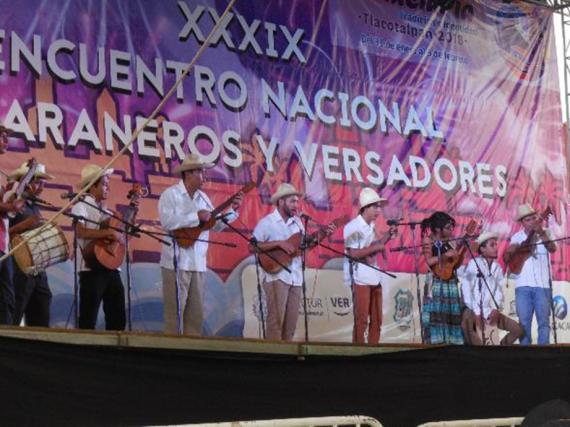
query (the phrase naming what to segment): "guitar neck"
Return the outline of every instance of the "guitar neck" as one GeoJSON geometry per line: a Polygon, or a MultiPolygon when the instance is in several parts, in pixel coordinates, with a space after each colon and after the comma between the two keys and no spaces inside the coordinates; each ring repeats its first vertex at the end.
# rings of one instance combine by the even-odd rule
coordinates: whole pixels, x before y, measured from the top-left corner
{"type": "Polygon", "coordinates": [[[254,189],[255,184],[251,183],[244,185],[238,192],[237,192],[218,206],[211,212],[211,217],[215,217],[221,213],[226,209],[231,206],[234,200],[241,192],[245,193],[249,192],[253,187],[254,189]]]}

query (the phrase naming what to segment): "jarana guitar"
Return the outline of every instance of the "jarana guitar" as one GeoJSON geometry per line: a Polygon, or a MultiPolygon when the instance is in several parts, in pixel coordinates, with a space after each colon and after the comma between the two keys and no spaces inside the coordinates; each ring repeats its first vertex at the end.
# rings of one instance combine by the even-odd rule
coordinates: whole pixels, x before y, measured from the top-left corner
{"type": "MultiPolygon", "coordinates": [[[[87,266],[92,269],[98,269],[102,268],[114,270],[120,267],[124,261],[126,253],[126,245],[120,241],[104,239],[94,239],[89,242],[83,252],[84,259],[87,266]]],[[[143,195],[146,190],[139,183],[135,183],[127,196],[130,202],[128,208],[123,215],[123,220],[130,223],[134,218],[138,210],[136,206],[136,201],[143,195]]],[[[103,228],[107,225],[115,228],[122,229],[126,226],[119,219],[112,217],[101,227],[103,228]]]]}
{"type": "Polygon", "coordinates": [[[226,200],[212,211],[209,220],[201,223],[195,227],[186,227],[177,229],[172,232],[178,245],[183,248],[191,247],[202,232],[213,228],[217,221],[216,217],[229,207],[240,192],[247,193],[256,187],[255,183],[251,182],[247,184],[239,191],[226,200]]]}
{"type": "MultiPolygon", "coordinates": [[[[522,270],[523,266],[526,261],[532,254],[536,247],[534,244],[537,240],[536,235],[536,231],[532,230],[524,241],[520,243],[518,248],[509,258],[505,256],[504,260],[510,272],[514,274],[519,274],[522,270]]],[[[544,221],[553,213],[549,205],[540,215],[541,220],[544,221]]]]}
{"type": "MultiPolygon", "coordinates": [[[[449,259],[443,259],[443,253],[441,262],[439,262],[431,268],[432,272],[438,277],[443,280],[450,280],[453,276],[455,271],[463,262],[466,250],[466,246],[465,245],[470,243],[463,243],[457,251],[457,255],[449,259]]],[[[475,220],[471,218],[465,230],[465,236],[469,237],[473,236],[479,227],[479,223],[475,220]]]]}
{"type": "MultiPolygon", "coordinates": [[[[303,237],[301,233],[295,233],[286,240],[297,250],[291,255],[288,254],[280,248],[276,248],[259,254],[259,262],[262,268],[267,272],[271,274],[275,274],[282,270],[284,266],[289,266],[294,258],[300,254],[303,237]]],[[[326,227],[322,227],[317,231],[306,237],[309,244],[320,240],[326,236],[326,227]]],[[[333,224],[337,227],[342,226],[348,222],[349,218],[347,214],[332,221],[333,224]]]]}

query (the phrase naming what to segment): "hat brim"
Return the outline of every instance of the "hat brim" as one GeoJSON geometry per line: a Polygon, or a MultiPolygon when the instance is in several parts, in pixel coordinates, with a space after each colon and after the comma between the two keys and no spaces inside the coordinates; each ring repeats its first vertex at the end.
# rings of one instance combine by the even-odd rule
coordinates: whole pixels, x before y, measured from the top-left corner
{"type": "Polygon", "coordinates": [[[500,237],[495,233],[490,233],[489,235],[485,236],[485,239],[480,241],[479,240],[475,240],[474,242],[475,248],[477,248],[484,244],[486,242],[492,239],[497,239],[500,237]]]}
{"type": "MultiPolygon", "coordinates": [[[[55,177],[49,174],[45,173],[36,173],[33,178],[37,178],[47,180],[51,180],[55,178],[55,177]]],[[[8,180],[12,181],[17,180],[18,180],[26,174],[22,173],[18,172],[19,173],[15,173],[8,176],[8,180]]]]}
{"type": "Polygon", "coordinates": [[[377,200],[373,201],[370,202],[365,205],[360,207],[360,209],[364,209],[372,205],[379,204],[383,206],[387,204],[388,200],[384,198],[379,197],[377,200]]]}
{"type": "MultiPolygon", "coordinates": [[[[82,180],[79,185],[75,186],[78,190],[82,190],[86,188],[86,187],[97,174],[93,174],[88,177],[82,180]]],[[[111,175],[114,171],[114,170],[115,169],[111,168],[106,170],[101,173],[100,178],[111,175]]]]}
{"type": "Polygon", "coordinates": [[[538,212],[534,211],[530,211],[532,212],[528,212],[522,215],[517,215],[514,220],[518,222],[521,221],[526,217],[533,215],[534,215],[538,212]]]}
{"type": "Polygon", "coordinates": [[[209,169],[215,167],[215,164],[211,163],[203,163],[201,164],[197,164],[191,165],[193,164],[186,164],[188,165],[181,164],[174,169],[173,173],[177,174],[181,174],[182,172],[201,169],[209,169]]]}
{"type": "Polygon", "coordinates": [[[275,194],[271,196],[270,201],[272,204],[276,204],[277,201],[282,198],[295,195],[300,197],[304,196],[302,195],[304,194],[298,191],[284,191],[286,192],[279,193],[275,193],[275,194]]]}

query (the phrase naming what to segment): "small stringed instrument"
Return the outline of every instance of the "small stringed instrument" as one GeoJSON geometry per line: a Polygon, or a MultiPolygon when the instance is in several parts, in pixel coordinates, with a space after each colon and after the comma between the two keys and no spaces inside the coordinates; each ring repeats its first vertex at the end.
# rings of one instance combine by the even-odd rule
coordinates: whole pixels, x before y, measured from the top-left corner
{"type": "MultiPolygon", "coordinates": [[[[466,247],[463,243],[457,251],[457,255],[449,259],[445,259],[443,252],[440,262],[431,267],[432,272],[438,277],[443,280],[449,280],[453,277],[455,270],[463,263],[466,247]]],[[[465,237],[472,237],[477,230],[480,224],[475,220],[471,218],[465,230],[465,237]]]]}
{"type": "MultiPolygon", "coordinates": [[[[83,254],[86,265],[92,269],[96,269],[105,268],[110,270],[114,270],[120,267],[125,259],[126,251],[126,244],[120,241],[104,239],[94,239],[87,244],[83,254]]],[[[142,197],[146,193],[146,189],[142,187],[140,183],[135,183],[127,196],[130,202],[128,208],[123,215],[123,220],[130,223],[134,218],[138,210],[136,203],[138,199],[142,197]]],[[[125,229],[125,224],[116,218],[112,217],[105,223],[112,228],[125,229]]]]}
{"type": "MultiPolygon", "coordinates": [[[[280,248],[276,248],[259,254],[259,262],[262,268],[267,272],[271,274],[275,274],[282,270],[284,266],[289,266],[294,258],[300,255],[301,251],[301,246],[303,242],[303,235],[300,233],[295,233],[286,240],[297,250],[291,255],[288,254],[280,248]]],[[[322,240],[326,235],[326,227],[321,227],[320,229],[307,237],[307,244],[309,245],[313,242],[322,240]]],[[[332,221],[332,223],[337,227],[343,226],[345,224],[349,221],[349,215],[344,215],[332,221]]]]}
{"type": "Polygon", "coordinates": [[[496,346],[500,345],[501,339],[501,331],[496,324],[492,324],[487,320],[485,320],[484,337],[485,338],[483,341],[483,329],[476,325],[476,332],[479,336],[481,340],[482,346],[496,346]]]}
{"type": "MultiPolygon", "coordinates": [[[[522,270],[523,266],[526,261],[533,253],[536,247],[534,244],[537,240],[537,235],[535,230],[532,230],[524,241],[520,243],[518,248],[509,258],[505,253],[504,261],[511,273],[519,275],[522,270]]],[[[549,216],[553,213],[549,205],[539,216],[542,221],[547,220],[549,216]]]]}
{"type": "MultiPolygon", "coordinates": [[[[32,158],[27,162],[28,170],[18,181],[13,183],[11,187],[3,194],[2,199],[4,203],[8,203],[13,202],[22,198],[22,195],[28,185],[33,179],[35,175],[37,167],[37,162],[35,158],[32,158]]],[[[8,216],[12,218],[15,217],[15,213],[8,213],[8,216]]]]}
{"type": "Polygon", "coordinates": [[[197,227],[184,227],[172,231],[178,245],[183,248],[187,248],[193,245],[194,243],[199,237],[201,233],[214,227],[217,221],[217,216],[229,207],[237,196],[241,193],[247,193],[257,186],[255,183],[251,182],[242,187],[242,189],[230,197],[214,209],[211,213],[210,219],[205,222],[201,222],[197,227]]]}

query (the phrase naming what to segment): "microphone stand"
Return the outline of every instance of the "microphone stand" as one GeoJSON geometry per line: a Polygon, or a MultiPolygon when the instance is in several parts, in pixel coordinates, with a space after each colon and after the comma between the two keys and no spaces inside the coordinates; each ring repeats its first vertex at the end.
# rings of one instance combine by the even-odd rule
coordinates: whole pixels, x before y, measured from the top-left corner
{"type": "Polygon", "coordinates": [[[180,292],[179,288],[178,267],[178,259],[179,253],[177,253],[177,244],[176,240],[174,236],[171,237],[173,252],[173,264],[175,279],[175,294],[176,302],[177,324],[177,329],[178,335],[182,335],[183,332],[182,327],[182,316],[181,311],[180,292]]]}
{"type": "MultiPolygon", "coordinates": [[[[174,235],[169,233],[153,232],[146,232],[146,233],[168,245],[173,247],[173,266],[175,278],[175,292],[177,316],[177,330],[179,335],[183,334],[182,325],[182,319],[179,284],[179,277],[178,257],[180,253],[179,246],[174,235]],[[159,239],[154,236],[162,236],[170,238],[172,243],[165,242],[164,240],[159,239]]],[[[219,245],[234,248],[238,246],[234,244],[226,242],[213,241],[205,239],[195,238],[193,242],[202,242],[214,245],[219,245]]]]}
{"type": "Polygon", "coordinates": [[[546,252],[546,256],[548,268],[548,272],[549,288],[551,293],[550,298],[550,302],[551,314],[553,326],[553,332],[554,344],[558,344],[557,337],[557,330],[556,319],[554,309],[554,303],[553,296],[554,298],[553,287],[552,274],[550,260],[550,254],[547,248],[545,247],[546,252]]]}
{"type": "Polygon", "coordinates": [[[124,232],[126,257],[125,258],[126,265],[127,297],[127,325],[128,331],[132,331],[132,311],[131,288],[131,270],[129,250],[129,234],[128,227],[126,227],[124,232]]]}
{"type": "MultiPolygon", "coordinates": [[[[416,294],[418,307],[420,330],[421,340],[422,344],[425,344],[425,336],[424,331],[422,306],[421,297],[420,281],[419,274],[419,258],[418,249],[417,245],[413,248],[416,285],[416,294]]],[[[409,226],[411,230],[412,237],[412,241],[415,246],[416,240],[416,226],[421,224],[421,222],[399,222],[392,225],[401,226],[409,226]]]]}
{"type": "Polygon", "coordinates": [[[78,276],[78,258],[77,256],[78,240],[76,227],[78,219],[74,216],[72,219],[73,233],[73,243],[74,265],[74,290],[73,307],[75,328],[78,329],[79,325],[78,308],[79,291],[78,276]]]}
{"type": "Polygon", "coordinates": [[[306,282],[305,278],[306,264],[307,242],[308,244],[307,238],[308,216],[301,216],[304,221],[303,238],[301,246],[302,256],[301,255],[302,287],[304,314],[305,338],[305,342],[309,342],[308,321],[307,303],[306,292],[306,282]]]}
{"type": "Polygon", "coordinates": [[[263,296],[260,277],[259,262],[259,254],[261,253],[266,255],[286,271],[291,274],[291,270],[272,255],[270,251],[265,251],[260,249],[256,238],[254,237],[249,238],[240,230],[232,225],[226,217],[223,215],[219,218],[225,225],[249,243],[254,249],[254,254],[256,269],[257,290],[258,296],[258,302],[259,306],[263,340],[266,338],[266,331],[265,318],[263,304],[263,296]]]}

